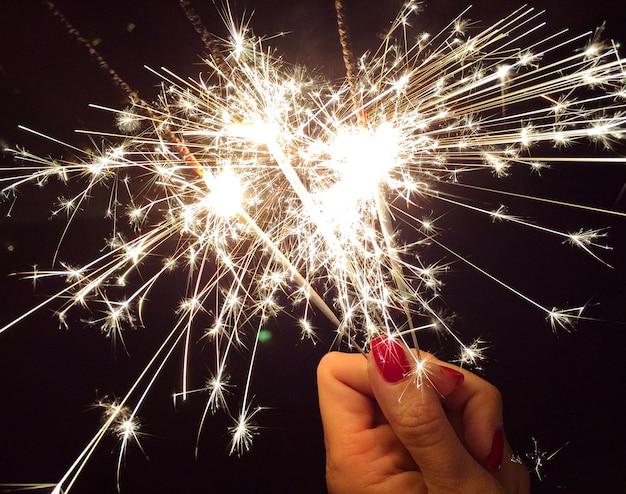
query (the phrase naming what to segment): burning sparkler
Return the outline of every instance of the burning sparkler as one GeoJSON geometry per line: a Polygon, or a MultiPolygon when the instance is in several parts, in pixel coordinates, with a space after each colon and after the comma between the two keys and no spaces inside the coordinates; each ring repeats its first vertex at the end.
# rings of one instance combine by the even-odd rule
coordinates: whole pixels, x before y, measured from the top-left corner
{"type": "Polygon", "coordinates": [[[377,51],[358,58],[347,82],[338,85],[300,67],[287,64],[251,31],[248,21],[237,23],[229,11],[224,16],[230,34],[204,59],[205,73],[196,79],[185,79],[165,69],[155,70],[164,87],[157,101],[149,105],[138,98],[124,110],[100,108],[115,113],[120,131],[106,134],[83,131],[107,142],[100,150],[86,152],[68,145],[75,158],[42,158],[23,149],[11,149],[18,164],[4,172],[2,193],[10,199],[19,187],[56,181],[73,185],[78,192],[59,199],[54,214],[67,216],[69,225],[94,195],[107,195],[105,214],[112,226],[105,251],[78,268],[56,259],[53,268],[23,274],[35,281],[50,277],[64,277],[67,286],[0,329],[0,334],[43,307],[54,306],[63,328],[88,306],[88,322],[122,343],[124,329],[142,324],[142,312],[167,273],[181,269],[188,276],[181,300],[176,301],[177,321],[125,396],[105,406],[106,420],[58,484],[58,492],[70,490],[104,435],[111,431],[121,439],[120,465],[127,445],[139,438],[139,411],[169,359],[180,350],[184,353],[179,399],[200,391],[208,397],[201,423],[212,413],[226,408],[234,419],[231,453],[247,451],[256,432],[254,418],[261,409],[252,402],[251,384],[259,340],[266,322],[286,310],[297,311],[302,338],[316,338],[311,321],[314,313],[323,314],[335,328],[338,344],[365,351],[371,339],[386,332],[416,347],[420,331],[437,331],[459,344],[459,361],[474,364],[482,358],[480,342],[463,342],[440,311],[437,302],[447,264],[425,262],[422,251],[433,244],[543,312],[554,329],[568,326],[584,316],[582,305],[554,309],[504,281],[441,241],[432,211],[440,203],[549,234],[603,262],[606,231],[597,228],[563,231],[515,215],[499,204],[494,209],[459,198],[471,190],[492,194],[498,203],[514,198],[568,206],[624,218],[625,213],[544,199],[486,185],[472,176],[505,177],[515,167],[526,167],[532,174],[562,160],[623,163],[622,157],[562,157],[559,152],[584,140],[608,151],[624,137],[626,118],[626,60],[620,58],[616,46],[589,32],[573,37],[565,32],[546,35],[541,13],[525,6],[480,32],[466,19],[467,9],[435,35],[415,34],[410,25],[421,6],[409,1],[392,24],[377,51]],[[189,389],[188,362],[193,342],[201,339],[212,347],[211,376],[203,389],[189,389]],[[251,355],[243,383],[229,382],[230,355],[245,348],[251,355]],[[569,50],[570,56],[541,65],[556,50],[569,50]],[[226,394],[239,392],[236,411],[226,394]]]}

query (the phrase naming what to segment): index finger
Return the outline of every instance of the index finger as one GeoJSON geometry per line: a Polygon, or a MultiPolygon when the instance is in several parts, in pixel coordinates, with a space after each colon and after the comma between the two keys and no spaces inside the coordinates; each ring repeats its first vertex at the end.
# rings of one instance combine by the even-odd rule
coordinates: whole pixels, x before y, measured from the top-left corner
{"type": "Polygon", "coordinates": [[[375,403],[367,372],[366,361],[362,355],[333,352],[327,354],[321,359],[317,372],[320,411],[327,440],[343,437],[348,434],[373,428],[375,421],[375,403]]]}

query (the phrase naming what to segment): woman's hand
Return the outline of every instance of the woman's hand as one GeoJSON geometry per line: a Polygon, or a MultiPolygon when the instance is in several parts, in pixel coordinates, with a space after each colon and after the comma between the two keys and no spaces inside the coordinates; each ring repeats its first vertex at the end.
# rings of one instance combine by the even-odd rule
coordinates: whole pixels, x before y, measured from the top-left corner
{"type": "Polygon", "coordinates": [[[525,465],[512,461],[512,452],[503,434],[501,397],[497,389],[472,373],[443,362],[424,352],[420,361],[401,344],[392,338],[384,336],[374,340],[367,360],[359,354],[330,353],[323,358],[318,368],[318,387],[326,450],[326,473],[328,489],[332,494],[351,493],[442,493],[483,494],[498,493],[521,494],[529,492],[529,476],[525,465]]]}

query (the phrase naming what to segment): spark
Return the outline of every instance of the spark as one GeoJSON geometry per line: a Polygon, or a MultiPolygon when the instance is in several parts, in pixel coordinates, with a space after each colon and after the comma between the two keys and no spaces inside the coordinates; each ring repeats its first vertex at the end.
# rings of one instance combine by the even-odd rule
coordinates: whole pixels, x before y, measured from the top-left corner
{"type": "Polygon", "coordinates": [[[533,444],[533,451],[525,455],[532,465],[532,471],[538,480],[544,480],[545,477],[542,469],[545,467],[545,463],[550,461],[564,449],[569,443],[564,444],[552,452],[544,451],[540,449],[538,440],[534,437],[532,438],[533,444]]]}
{"type": "Polygon", "coordinates": [[[252,420],[255,415],[263,409],[259,407],[250,412],[247,410],[242,411],[236,420],[234,425],[231,429],[231,436],[232,434],[230,453],[236,452],[239,456],[249,450],[252,445],[253,438],[258,432],[258,427],[254,424],[252,420]]]}
{"type": "Polygon", "coordinates": [[[466,346],[461,347],[457,361],[462,366],[469,366],[473,368],[480,369],[480,365],[479,362],[483,361],[486,357],[484,353],[487,347],[485,342],[479,338],[466,346]]]}

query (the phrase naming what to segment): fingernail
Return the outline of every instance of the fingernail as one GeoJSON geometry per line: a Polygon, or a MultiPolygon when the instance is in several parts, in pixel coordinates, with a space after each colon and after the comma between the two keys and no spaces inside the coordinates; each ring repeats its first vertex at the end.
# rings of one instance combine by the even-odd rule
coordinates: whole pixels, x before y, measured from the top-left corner
{"type": "Polygon", "coordinates": [[[390,383],[396,383],[407,377],[412,372],[412,367],[402,345],[387,335],[383,335],[371,341],[371,353],[378,368],[385,380],[390,383]]]}
{"type": "Polygon", "coordinates": [[[458,386],[464,382],[464,375],[460,372],[452,368],[444,366],[439,366],[441,372],[443,376],[449,379],[454,382],[454,387],[458,386]]]}
{"type": "Polygon", "coordinates": [[[491,450],[485,464],[492,470],[495,471],[499,471],[502,465],[504,450],[504,438],[502,429],[500,427],[494,434],[492,441],[491,450]]]}

